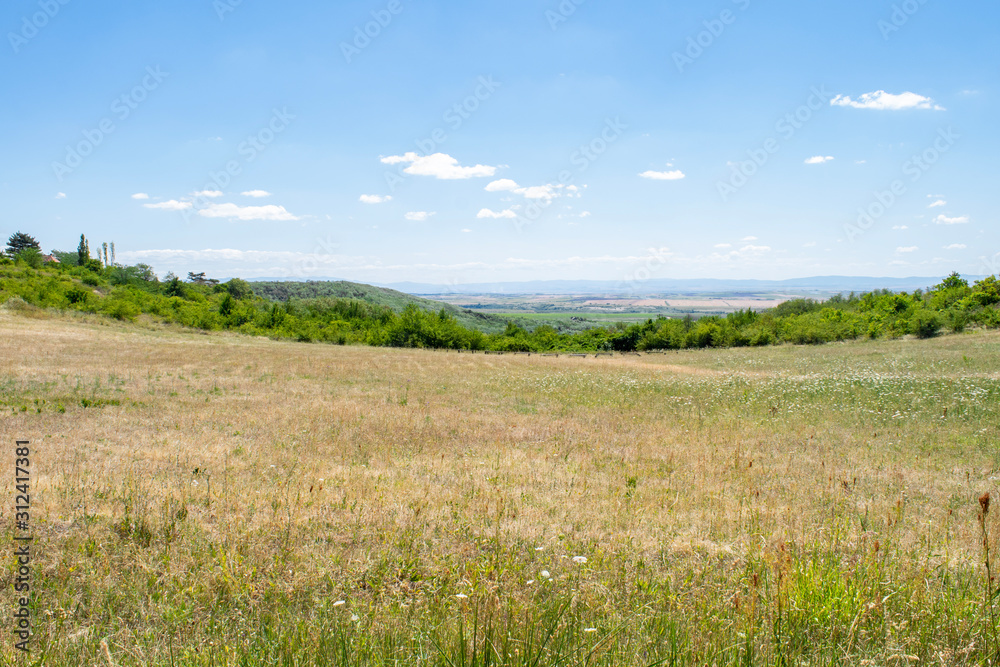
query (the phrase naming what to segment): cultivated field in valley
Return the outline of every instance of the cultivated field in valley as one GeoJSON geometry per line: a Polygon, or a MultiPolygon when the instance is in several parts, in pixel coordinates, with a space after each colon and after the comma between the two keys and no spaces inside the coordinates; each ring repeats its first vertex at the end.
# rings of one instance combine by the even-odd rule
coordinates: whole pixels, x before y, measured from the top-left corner
{"type": "MultiPolygon", "coordinates": [[[[993,509],[981,524],[980,494],[995,489],[999,466],[1000,334],[976,332],[939,338],[590,358],[490,355],[292,343],[0,311],[0,407],[9,498],[3,504],[4,543],[11,545],[15,437],[32,440],[32,522],[37,541],[34,657],[52,665],[285,664],[980,664],[996,652],[996,628],[984,564],[982,524],[993,548],[1000,529],[993,509]]],[[[13,558],[8,556],[3,608],[12,609],[13,558]]],[[[3,643],[3,662],[16,659],[10,642],[3,643]]]]}

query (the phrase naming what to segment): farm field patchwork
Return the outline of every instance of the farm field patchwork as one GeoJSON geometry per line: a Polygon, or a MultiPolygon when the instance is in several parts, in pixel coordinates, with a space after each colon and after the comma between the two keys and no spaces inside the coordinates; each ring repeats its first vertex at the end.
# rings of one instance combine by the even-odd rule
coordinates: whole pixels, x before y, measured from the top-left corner
{"type": "MultiPolygon", "coordinates": [[[[978,331],[923,340],[905,339],[586,358],[497,355],[281,342],[224,333],[202,334],[76,317],[0,311],[0,399],[8,479],[13,480],[15,437],[32,441],[32,522],[37,541],[34,657],[48,665],[499,664],[537,665],[768,664],[983,664],[1000,649],[982,539],[997,554],[997,508],[982,515],[981,493],[996,490],[1000,466],[1000,333],[978,331]]],[[[4,609],[14,606],[12,557],[7,557],[4,609]]],[[[13,544],[12,504],[3,502],[4,543],[13,544]]],[[[0,651],[7,665],[17,657],[9,640],[0,651]]]]}

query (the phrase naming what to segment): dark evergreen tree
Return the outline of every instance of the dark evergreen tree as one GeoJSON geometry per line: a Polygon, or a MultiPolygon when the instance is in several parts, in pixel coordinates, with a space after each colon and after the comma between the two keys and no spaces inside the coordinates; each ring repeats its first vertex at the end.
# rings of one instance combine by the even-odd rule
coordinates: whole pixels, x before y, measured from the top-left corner
{"type": "Polygon", "coordinates": [[[18,231],[11,235],[8,241],[6,252],[13,257],[17,255],[21,252],[28,249],[41,250],[40,245],[35,238],[25,233],[18,231]]]}
{"type": "Polygon", "coordinates": [[[80,266],[85,266],[90,257],[89,244],[85,237],[85,235],[81,234],[80,241],[77,251],[78,258],[77,263],[80,266]]]}

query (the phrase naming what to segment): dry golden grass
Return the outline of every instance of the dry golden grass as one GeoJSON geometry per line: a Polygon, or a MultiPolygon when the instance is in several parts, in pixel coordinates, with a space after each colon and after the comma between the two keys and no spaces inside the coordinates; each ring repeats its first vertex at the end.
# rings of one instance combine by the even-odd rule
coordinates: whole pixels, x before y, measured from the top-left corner
{"type": "MultiPolygon", "coordinates": [[[[909,654],[950,663],[981,659],[989,634],[983,626],[976,497],[996,485],[999,335],[987,332],[941,339],[583,359],[327,346],[134,328],[0,312],[0,407],[11,490],[14,437],[32,440],[33,529],[39,541],[36,642],[54,664],[101,660],[102,639],[120,664],[233,664],[270,650],[308,662],[319,636],[333,631],[363,662],[441,658],[456,650],[427,639],[484,610],[514,614],[509,628],[544,622],[548,602],[567,599],[570,610],[553,622],[598,629],[573,641],[607,638],[591,662],[647,664],[662,656],[668,625],[682,635],[682,655],[694,661],[776,660],[783,655],[885,659],[909,654]],[[261,632],[268,627],[300,636],[290,647],[261,632]]],[[[4,501],[1,517],[10,537],[11,502],[4,501]]],[[[0,655],[14,659],[9,641],[0,655]]]]}

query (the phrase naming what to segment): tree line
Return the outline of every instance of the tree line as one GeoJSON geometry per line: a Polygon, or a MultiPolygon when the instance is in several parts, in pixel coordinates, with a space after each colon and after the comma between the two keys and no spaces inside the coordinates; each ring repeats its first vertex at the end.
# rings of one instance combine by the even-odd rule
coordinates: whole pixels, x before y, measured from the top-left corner
{"type": "Polygon", "coordinates": [[[783,343],[810,344],[869,338],[890,338],[911,335],[926,339],[944,331],[959,332],[970,326],[1000,328],[1000,282],[992,275],[971,285],[955,272],[931,288],[910,293],[878,290],[861,294],[839,295],[825,301],[797,298],[765,311],[742,310],[723,316],[648,319],[644,322],[595,327],[569,334],[544,323],[530,330],[510,322],[504,331],[490,334],[462,325],[447,310],[426,310],[411,304],[399,311],[351,298],[289,298],[281,302],[268,301],[254,293],[252,286],[240,278],[223,283],[192,272],[185,281],[170,273],[161,281],[149,265],[124,266],[114,261],[113,246],[101,245],[101,259],[91,258],[88,242],[83,235],[77,253],[52,252],[61,262],[43,263],[37,241],[19,233],[9,239],[7,253],[0,260],[0,303],[15,297],[36,307],[101,314],[130,322],[142,317],[204,330],[226,330],[285,339],[380,346],[507,351],[629,351],[774,345],[783,343]]]}

